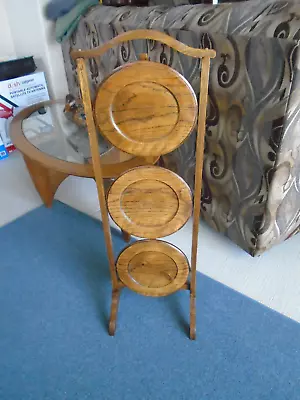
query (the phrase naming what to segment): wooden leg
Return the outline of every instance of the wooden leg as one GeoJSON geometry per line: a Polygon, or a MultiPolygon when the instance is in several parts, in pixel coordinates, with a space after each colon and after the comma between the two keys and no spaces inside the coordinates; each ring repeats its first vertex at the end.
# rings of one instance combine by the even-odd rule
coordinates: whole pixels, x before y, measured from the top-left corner
{"type": "Polygon", "coordinates": [[[122,236],[124,241],[128,243],[129,243],[131,239],[131,235],[127,232],[123,230],[122,231],[122,236]]]}
{"type": "Polygon", "coordinates": [[[28,170],[34,184],[36,188],[46,207],[51,207],[53,202],[54,197],[57,190],[62,181],[69,176],[68,174],[53,170],[45,167],[39,163],[30,159],[29,157],[23,156],[28,170]]]}
{"type": "Polygon", "coordinates": [[[115,289],[117,290],[113,290],[112,295],[111,312],[109,324],[109,329],[108,329],[110,337],[115,335],[116,325],[117,316],[119,304],[120,294],[120,289],[115,289]]]}
{"type": "Polygon", "coordinates": [[[195,295],[194,295],[191,290],[190,295],[190,338],[191,340],[195,340],[196,338],[196,299],[195,295]]]}

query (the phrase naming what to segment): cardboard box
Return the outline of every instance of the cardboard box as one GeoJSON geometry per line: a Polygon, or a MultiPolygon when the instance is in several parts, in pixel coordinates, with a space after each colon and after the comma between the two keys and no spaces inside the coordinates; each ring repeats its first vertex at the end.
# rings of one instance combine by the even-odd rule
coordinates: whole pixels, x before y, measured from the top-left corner
{"type": "Polygon", "coordinates": [[[1,137],[0,135],[0,160],[5,158],[9,155],[8,154],[5,147],[1,137]]]}
{"type": "Polygon", "coordinates": [[[0,81],[0,134],[5,147],[8,152],[14,150],[14,147],[9,137],[9,126],[12,119],[16,114],[26,107],[40,102],[49,100],[49,95],[45,76],[43,72],[39,72],[21,77],[3,81],[0,81]]]}

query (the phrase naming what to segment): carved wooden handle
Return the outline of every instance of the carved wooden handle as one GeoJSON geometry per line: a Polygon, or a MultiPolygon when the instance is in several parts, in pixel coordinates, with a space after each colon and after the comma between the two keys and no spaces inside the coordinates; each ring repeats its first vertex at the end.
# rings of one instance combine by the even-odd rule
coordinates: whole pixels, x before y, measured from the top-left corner
{"type": "Polygon", "coordinates": [[[137,30],[125,32],[112,39],[103,45],[90,50],[74,50],[71,52],[71,56],[73,59],[82,58],[87,59],[101,56],[107,51],[120,43],[126,42],[139,39],[145,39],[158,41],[165,44],[170,47],[186,55],[196,58],[202,58],[204,57],[215,58],[216,54],[215,50],[209,49],[199,49],[191,47],[180,42],[166,34],[155,30],[141,29],[142,30],[137,30]]]}

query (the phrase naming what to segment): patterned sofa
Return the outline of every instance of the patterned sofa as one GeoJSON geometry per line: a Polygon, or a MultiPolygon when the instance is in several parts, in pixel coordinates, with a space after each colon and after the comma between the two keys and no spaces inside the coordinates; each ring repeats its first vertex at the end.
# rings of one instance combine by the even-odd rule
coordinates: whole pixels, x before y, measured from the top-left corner
{"type": "MultiPolygon", "coordinates": [[[[214,229],[224,234],[252,255],[258,255],[297,232],[300,222],[300,60],[297,49],[300,38],[300,7],[299,0],[276,1],[272,0],[251,0],[244,3],[214,5],[181,5],[181,0],[167,0],[170,4],[154,5],[145,8],[96,6],[83,16],[76,31],[62,46],[70,93],[79,96],[79,90],[75,67],[69,55],[71,48],[90,48],[100,45],[123,31],[140,28],[149,28],[164,31],[190,45],[217,49],[217,57],[212,64],[209,92],[210,99],[207,126],[202,205],[202,216],[214,229]]],[[[199,64],[193,59],[180,55],[161,44],[143,41],[123,45],[109,53],[100,60],[92,60],[89,66],[90,79],[93,88],[117,66],[135,59],[140,52],[149,52],[150,59],[166,63],[182,73],[189,81],[197,93],[199,82],[199,64]]],[[[191,184],[193,180],[195,136],[191,135],[190,139],[176,151],[164,159],[167,167],[177,171],[191,184]]]]}

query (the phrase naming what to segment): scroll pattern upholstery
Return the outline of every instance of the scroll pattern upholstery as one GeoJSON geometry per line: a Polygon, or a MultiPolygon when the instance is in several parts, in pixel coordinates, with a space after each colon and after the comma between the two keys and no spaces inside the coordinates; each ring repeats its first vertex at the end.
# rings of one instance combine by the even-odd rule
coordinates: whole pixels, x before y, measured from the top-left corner
{"type": "MultiPolygon", "coordinates": [[[[202,216],[216,230],[223,233],[252,255],[256,255],[287,238],[296,231],[300,223],[300,175],[299,171],[300,157],[300,92],[299,58],[297,48],[300,37],[300,5],[297,0],[282,1],[252,0],[245,3],[214,5],[182,5],[175,7],[171,5],[182,4],[184,0],[166,0],[170,3],[143,8],[127,7],[118,8],[99,6],[92,9],[82,19],[77,30],[68,42],[62,44],[70,92],[78,96],[79,91],[75,67],[69,56],[70,48],[90,48],[98,46],[120,33],[131,29],[148,28],[163,31],[192,46],[215,48],[218,57],[212,62],[209,92],[210,98],[207,125],[202,204],[202,216]]],[[[111,51],[101,60],[91,60],[89,67],[90,79],[93,89],[116,67],[135,59],[140,52],[149,52],[151,60],[166,63],[184,75],[192,85],[195,91],[199,94],[199,64],[194,59],[180,55],[163,45],[144,41],[125,44],[111,51]]],[[[191,135],[188,141],[164,160],[167,167],[177,171],[191,186],[194,174],[195,135],[191,135]]]]}

